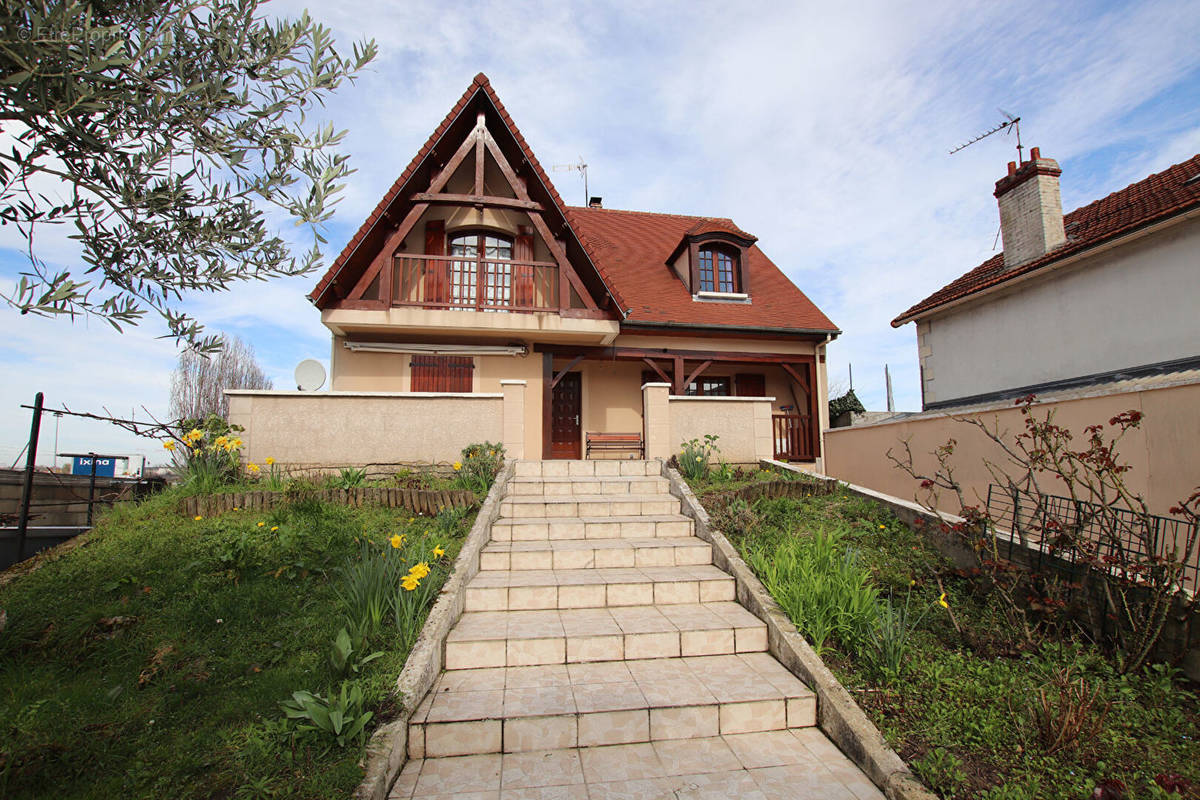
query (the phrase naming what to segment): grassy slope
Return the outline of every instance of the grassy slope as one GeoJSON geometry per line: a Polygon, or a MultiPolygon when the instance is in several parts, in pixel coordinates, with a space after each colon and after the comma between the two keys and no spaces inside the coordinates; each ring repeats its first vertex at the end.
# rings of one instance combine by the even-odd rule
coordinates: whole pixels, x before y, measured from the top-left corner
{"type": "Polygon", "coordinates": [[[1130,797],[1160,797],[1152,781],[1158,773],[1178,773],[1194,782],[1200,779],[1200,718],[1193,689],[1171,671],[1160,667],[1140,676],[1116,677],[1098,652],[1085,643],[1050,638],[1040,650],[1023,649],[1002,618],[919,536],[874,503],[849,495],[766,501],[755,504],[757,523],[747,534],[730,536],[744,556],[750,548],[771,547],[783,537],[838,528],[885,596],[890,592],[901,604],[912,587],[912,608],[927,610],[916,631],[907,668],[900,679],[888,685],[874,672],[865,653],[848,652],[835,641],[824,657],[901,755],[944,797],[1035,798],[1088,798],[1097,780],[1117,778],[1127,785],[1130,797]],[[1099,733],[1069,750],[1046,755],[1029,720],[1028,702],[1054,671],[1069,665],[1093,684],[1103,684],[1104,699],[1113,704],[1099,733]],[[947,593],[950,611],[936,605],[939,577],[947,593]],[[950,610],[963,632],[955,630],[950,610]]]}
{"type": "MultiPolygon", "coordinates": [[[[8,629],[0,634],[0,797],[117,797],[345,797],[359,781],[361,749],[290,742],[281,729],[279,702],[301,688],[324,694],[338,682],[326,658],[343,619],[331,579],[339,565],[359,552],[358,536],[378,541],[399,530],[412,541],[444,544],[452,560],[471,519],[431,521],[386,508],[349,509],[309,503],[266,512],[240,512],[209,520],[186,520],[175,511],[176,495],[168,494],[106,516],[87,545],[0,590],[0,605],[8,614],[8,629]]],[[[373,643],[387,655],[369,664],[359,679],[369,707],[386,717],[389,690],[407,655],[390,634],[373,643]]]]}

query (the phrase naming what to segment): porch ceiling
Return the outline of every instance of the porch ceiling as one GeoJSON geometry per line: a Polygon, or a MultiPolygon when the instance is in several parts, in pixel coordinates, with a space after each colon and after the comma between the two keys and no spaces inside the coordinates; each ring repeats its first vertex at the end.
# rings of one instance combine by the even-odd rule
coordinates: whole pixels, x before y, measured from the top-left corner
{"type": "Polygon", "coordinates": [[[322,323],[336,335],[367,334],[393,337],[410,334],[437,334],[467,336],[472,338],[510,340],[515,338],[532,342],[576,343],[581,346],[608,344],[619,334],[619,322],[611,320],[564,317],[556,313],[506,313],[460,310],[443,310],[394,307],[389,309],[370,310],[350,309],[327,309],[322,312],[322,323]]]}

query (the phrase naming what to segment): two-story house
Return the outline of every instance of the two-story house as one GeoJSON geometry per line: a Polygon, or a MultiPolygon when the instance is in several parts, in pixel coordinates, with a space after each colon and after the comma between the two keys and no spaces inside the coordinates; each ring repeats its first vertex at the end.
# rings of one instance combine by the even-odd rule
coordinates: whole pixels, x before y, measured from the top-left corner
{"type": "MultiPolygon", "coordinates": [[[[337,445],[320,457],[281,435],[296,393],[234,393],[232,413],[247,428],[251,459],[274,447],[291,463],[381,460],[386,447],[391,461],[454,458],[451,446],[465,436],[483,439],[487,430],[463,432],[471,419],[493,413],[459,412],[451,399],[508,398],[497,406],[506,445],[527,458],[579,458],[596,455],[657,457],[678,451],[681,436],[721,431],[721,445],[736,462],[774,455],[820,466],[822,421],[826,413],[825,347],[840,331],[759,248],[755,237],[727,219],[605,209],[596,197],[585,207],[566,206],[485,76],[480,73],[411,161],[309,295],[332,335],[330,399],[360,397],[351,417],[381,416],[369,448],[337,445]],[[426,415],[419,423],[397,424],[394,413],[426,415]]],[[[347,436],[362,423],[327,405],[304,413],[306,422],[347,436]]]]}

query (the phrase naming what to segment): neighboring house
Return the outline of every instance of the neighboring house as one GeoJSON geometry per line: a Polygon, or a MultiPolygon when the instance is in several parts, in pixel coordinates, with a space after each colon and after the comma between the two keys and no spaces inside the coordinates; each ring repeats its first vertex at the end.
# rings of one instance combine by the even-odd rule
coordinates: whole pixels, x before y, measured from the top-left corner
{"type": "Polygon", "coordinates": [[[904,498],[913,498],[915,482],[892,465],[886,454],[906,441],[923,471],[936,469],[931,453],[952,438],[956,441],[954,463],[969,502],[985,503],[993,478],[985,462],[1006,463],[1005,454],[955,417],[973,417],[1012,437],[1024,428],[1013,400],[1033,393],[1039,401],[1038,416],[1052,411],[1056,423],[1078,433],[1130,409],[1144,414],[1144,420],[1120,442],[1120,455],[1133,469],[1123,477],[1156,513],[1165,514],[1200,482],[1200,313],[1200,154],[1064,216],[1061,210],[1058,164],[1032,149],[1030,162],[1008,164],[1008,174],[996,182],[1004,250],[895,318],[893,326],[917,323],[924,411],[876,423],[825,432],[828,475],[904,498]]]}
{"type": "Polygon", "coordinates": [[[510,453],[535,458],[579,458],[601,454],[618,457],[669,456],[687,438],[716,432],[724,455],[741,463],[775,455],[820,466],[826,398],[825,348],[838,329],[761,251],[754,237],[727,219],[604,209],[597,197],[585,208],[565,205],[484,75],[478,75],[309,295],[332,334],[331,389],[325,406],[292,413],[306,397],[291,392],[235,392],[231,417],[247,425],[251,459],[291,446],[292,463],[393,460],[452,459],[457,442],[500,432],[510,453]],[[328,401],[341,397],[362,399],[338,426],[359,424],[361,414],[376,415],[389,426],[395,413],[426,416],[401,430],[391,426],[358,451],[348,446],[317,458],[278,437],[279,420],[341,415],[328,401]],[[477,414],[463,404],[483,397],[496,401],[477,414]]]}
{"type": "Polygon", "coordinates": [[[1033,149],[1030,162],[1009,164],[1009,173],[995,184],[1005,250],[910,308],[891,323],[895,328],[912,321],[917,327],[924,409],[931,410],[1073,388],[1200,367],[1200,316],[1195,309],[1200,295],[1200,154],[1064,216],[1061,208],[1058,164],[1033,149]]]}

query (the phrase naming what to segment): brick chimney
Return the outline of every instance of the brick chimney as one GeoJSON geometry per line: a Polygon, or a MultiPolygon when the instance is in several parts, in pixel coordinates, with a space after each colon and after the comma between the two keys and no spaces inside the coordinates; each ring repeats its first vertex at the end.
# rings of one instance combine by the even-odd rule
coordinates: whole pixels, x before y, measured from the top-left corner
{"type": "Polygon", "coordinates": [[[1000,210],[1004,265],[1008,270],[1038,258],[1066,242],[1059,184],[1060,168],[1055,160],[1041,157],[1039,148],[1035,147],[1031,149],[1031,159],[1019,166],[1014,162],[1009,162],[1007,175],[996,183],[995,194],[1000,210]]]}

